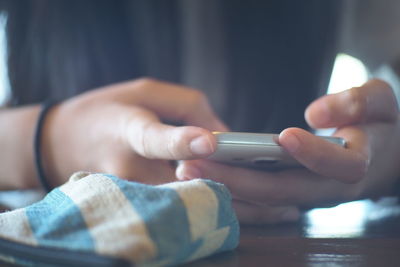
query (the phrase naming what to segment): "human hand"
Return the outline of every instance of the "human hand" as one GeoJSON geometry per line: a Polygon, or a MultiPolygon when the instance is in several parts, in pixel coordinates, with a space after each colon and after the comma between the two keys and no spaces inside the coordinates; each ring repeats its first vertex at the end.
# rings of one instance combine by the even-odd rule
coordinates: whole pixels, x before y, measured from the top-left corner
{"type": "Polygon", "coordinates": [[[400,154],[400,131],[399,114],[394,96],[389,86],[385,83],[377,80],[373,80],[358,88],[354,88],[338,94],[325,96],[312,103],[306,110],[306,118],[309,124],[315,128],[337,127],[334,136],[343,137],[347,142],[347,149],[337,146],[298,128],[289,128],[280,133],[279,142],[289,153],[307,168],[291,169],[275,172],[269,172],[247,169],[220,164],[205,160],[187,161],[177,168],[177,176],[181,179],[190,179],[196,177],[205,177],[224,183],[232,192],[234,199],[234,204],[240,221],[246,223],[266,223],[296,220],[299,216],[299,208],[334,204],[361,198],[383,195],[391,192],[396,179],[400,172],[398,161],[400,154]]]}
{"type": "Polygon", "coordinates": [[[226,130],[224,124],[216,117],[203,94],[198,91],[173,84],[161,82],[149,79],[141,79],[112,85],[85,93],[55,106],[47,116],[43,133],[43,156],[46,173],[52,185],[57,185],[64,182],[73,172],[81,170],[97,172],[111,173],[123,178],[151,184],[157,184],[167,182],[175,179],[175,169],[170,160],[192,159],[205,157],[214,152],[216,146],[215,139],[209,130],[226,130]],[[162,123],[161,119],[185,123],[187,126],[176,127],[162,123]]]}

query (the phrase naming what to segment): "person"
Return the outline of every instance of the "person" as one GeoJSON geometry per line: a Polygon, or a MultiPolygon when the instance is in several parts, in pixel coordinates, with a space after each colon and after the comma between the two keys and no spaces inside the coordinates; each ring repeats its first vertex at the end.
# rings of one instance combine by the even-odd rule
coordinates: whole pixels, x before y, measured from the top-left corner
{"type": "Polygon", "coordinates": [[[363,198],[395,194],[399,176],[400,136],[399,113],[395,97],[389,85],[379,80],[372,80],[363,85],[337,94],[323,96],[337,50],[338,18],[342,5],[341,1],[311,1],[299,3],[291,1],[164,1],[4,1],[1,6],[7,14],[8,67],[12,91],[11,106],[0,111],[0,143],[1,149],[0,189],[32,188],[40,186],[35,171],[32,142],[41,102],[49,98],[60,102],[46,113],[42,134],[41,156],[45,173],[52,186],[61,185],[74,172],[80,170],[111,173],[125,179],[151,184],[159,184],[178,179],[208,178],[225,184],[231,191],[236,212],[241,223],[271,223],[298,220],[301,209],[338,203],[363,198]],[[225,165],[204,160],[216,150],[216,141],[210,131],[280,132],[278,141],[286,151],[306,167],[275,172],[260,171],[225,165]],[[306,131],[310,128],[337,128],[334,135],[345,139],[348,145],[345,149],[326,142],[306,131]],[[182,161],[177,168],[174,161],[182,161]]]}

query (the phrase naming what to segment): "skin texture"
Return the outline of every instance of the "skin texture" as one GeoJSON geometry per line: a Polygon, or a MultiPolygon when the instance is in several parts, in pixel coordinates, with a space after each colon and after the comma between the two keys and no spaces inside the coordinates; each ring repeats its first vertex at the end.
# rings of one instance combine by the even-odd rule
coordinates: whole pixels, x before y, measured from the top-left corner
{"type": "MultiPolygon", "coordinates": [[[[115,174],[122,178],[150,184],[159,184],[180,179],[207,178],[226,184],[233,196],[233,205],[241,222],[255,224],[273,223],[298,220],[302,208],[331,205],[365,197],[375,197],[391,194],[400,172],[398,161],[400,157],[400,128],[398,107],[391,88],[383,81],[373,80],[360,87],[350,89],[341,93],[321,97],[309,105],[305,112],[306,121],[314,128],[336,127],[335,135],[347,140],[347,148],[339,147],[298,128],[289,128],[280,133],[279,144],[306,167],[275,172],[260,171],[225,165],[204,159],[216,150],[216,141],[210,131],[228,131],[227,127],[219,120],[210,107],[205,96],[199,91],[181,86],[149,79],[141,79],[112,85],[79,95],[52,108],[44,123],[42,155],[46,174],[54,187],[64,183],[73,172],[82,170],[115,174]],[[172,121],[185,126],[174,126],[165,122],[172,121]],[[180,160],[178,167],[173,164],[180,160]]],[[[1,127],[2,167],[0,171],[0,189],[7,189],[39,187],[34,169],[31,142],[39,106],[12,109],[5,109],[0,112],[0,124],[8,127],[1,127]]]]}
{"type": "Polygon", "coordinates": [[[76,170],[88,170],[96,172],[112,173],[122,178],[150,184],[158,184],[168,182],[176,179],[174,173],[175,168],[171,161],[206,157],[215,151],[216,141],[210,131],[226,129],[223,123],[217,119],[203,94],[196,90],[180,86],[148,79],[139,80],[117,84],[95,90],[71,99],[52,110],[47,122],[44,137],[44,157],[47,161],[46,170],[53,178],[54,185],[60,184],[76,170]],[[177,127],[165,124],[161,120],[175,121],[189,126],[177,127]]]}
{"type": "Polygon", "coordinates": [[[257,171],[229,166],[205,160],[198,160],[186,161],[177,168],[177,178],[182,179],[191,179],[197,176],[209,178],[225,184],[231,191],[234,197],[234,202],[240,221],[246,223],[271,223],[298,220],[300,208],[324,206],[367,197],[376,197],[392,193],[395,184],[400,175],[398,160],[400,156],[400,128],[398,107],[391,88],[384,82],[377,80],[371,80],[362,86],[350,89],[341,93],[324,96],[311,103],[305,112],[306,121],[314,128],[326,128],[333,127],[337,128],[334,136],[343,137],[347,142],[347,148],[341,148],[298,128],[288,128],[280,133],[279,142],[287,152],[303,164],[306,168],[293,169],[276,172],[257,171]]]}
{"type": "Polygon", "coordinates": [[[27,107],[18,108],[0,109],[0,179],[0,190],[8,190],[37,187],[37,180],[34,176],[35,171],[34,170],[33,147],[32,142],[34,134],[34,128],[40,110],[40,106],[25,106],[27,107]]]}
{"type": "MultiPolygon", "coordinates": [[[[72,173],[81,170],[114,174],[122,178],[152,184],[158,184],[176,180],[173,160],[200,158],[206,157],[215,151],[216,143],[210,131],[226,130],[224,124],[215,116],[203,94],[196,90],[151,79],[142,79],[112,85],[79,95],[52,108],[46,117],[42,134],[42,159],[47,177],[53,187],[65,182],[72,173]],[[175,121],[186,126],[177,127],[165,124],[161,120],[175,121]]],[[[2,110],[0,114],[0,124],[9,127],[1,127],[1,142],[3,149],[0,153],[4,166],[1,170],[0,189],[13,189],[39,187],[34,167],[32,145],[34,129],[40,107],[28,107],[2,110]]]]}

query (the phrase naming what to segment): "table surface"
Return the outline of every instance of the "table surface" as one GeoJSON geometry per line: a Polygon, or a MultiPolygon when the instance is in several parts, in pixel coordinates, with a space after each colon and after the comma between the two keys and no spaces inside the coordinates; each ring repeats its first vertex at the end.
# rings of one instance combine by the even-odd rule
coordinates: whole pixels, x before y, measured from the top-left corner
{"type": "Polygon", "coordinates": [[[332,208],[314,209],[306,212],[298,223],[260,226],[241,226],[240,244],[236,250],[219,254],[187,264],[186,266],[273,266],[309,266],[313,267],[330,266],[400,266],[400,204],[396,198],[388,198],[378,201],[364,200],[342,204],[332,208]]]}
{"type": "Polygon", "coordinates": [[[400,266],[400,206],[396,198],[387,198],[376,202],[365,200],[347,203],[332,208],[316,209],[306,212],[299,223],[277,225],[255,226],[242,226],[240,244],[236,250],[217,255],[188,264],[188,266],[313,266],[400,266]]]}

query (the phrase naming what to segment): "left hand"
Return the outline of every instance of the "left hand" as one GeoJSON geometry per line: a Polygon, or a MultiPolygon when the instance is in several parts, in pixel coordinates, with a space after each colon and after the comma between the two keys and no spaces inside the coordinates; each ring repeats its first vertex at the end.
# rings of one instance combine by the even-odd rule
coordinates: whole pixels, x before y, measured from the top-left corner
{"type": "Polygon", "coordinates": [[[328,142],[304,130],[297,128],[288,128],[280,134],[279,143],[306,168],[290,169],[277,172],[267,172],[225,165],[205,160],[186,161],[177,168],[177,178],[188,179],[199,177],[208,178],[223,183],[231,190],[234,200],[233,204],[236,209],[240,221],[246,223],[265,223],[295,220],[299,217],[299,208],[330,205],[362,198],[380,196],[392,193],[396,180],[400,175],[400,124],[398,107],[392,89],[385,83],[378,80],[372,80],[361,86],[336,94],[323,96],[312,103],[305,112],[307,121],[312,128],[338,128],[333,136],[342,137],[347,141],[347,147],[343,148],[328,142]]]}

